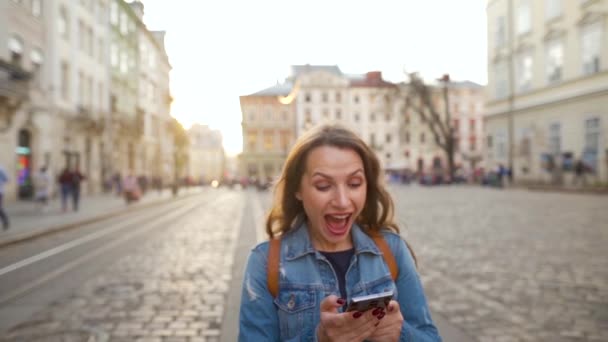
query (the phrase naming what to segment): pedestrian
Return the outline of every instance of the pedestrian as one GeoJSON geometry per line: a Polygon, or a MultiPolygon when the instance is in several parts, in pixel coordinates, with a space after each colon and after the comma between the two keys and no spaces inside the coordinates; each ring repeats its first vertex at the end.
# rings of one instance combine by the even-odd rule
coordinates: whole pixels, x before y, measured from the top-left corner
{"type": "Polygon", "coordinates": [[[585,172],[585,167],[584,162],[580,159],[579,159],[575,162],[574,169],[574,173],[575,173],[573,181],[573,185],[580,185],[584,186],[586,185],[585,172]]]}
{"type": "Polygon", "coordinates": [[[287,157],[282,173],[275,186],[275,200],[266,221],[266,231],[271,240],[258,245],[250,252],[244,275],[240,308],[239,341],[315,340],[322,341],[442,341],[431,318],[422,285],[416,269],[416,258],[400,234],[393,217],[393,200],[383,184],[379,160],[372,150],[354,133],[340,126],[324,125],[311,130],[300,137],[287,157]],[[368,295],[391,290],[394,294],[386,309],[380,308],[363,312],[345,310],[346,303],[355,296],[368,295]]]}
{"type": "Polygon", "coordinates": [[[48,200],[50,195],[51,187],[51,178],[49,174],[46,166],[42,166],[39,170],[34,177],[35,195],[35,199],[38,204],[39,202],[39,207],[42,212],[46,212],[48,209],[48,200]]]}
{"type": "Polygon", "coordinates": [[[141,193],[138,182],[137,177],[136,178],[131,170],[127,175],[124,180],[122,186],[125,200],[127,204],[130,204],[131,202],[139,200],[141,193]]]}
{"type": "Polygon", "coordinates": [[[3,229],[4,230],[8,230],[10,227],[10,222],[8,217],[6,213],[5,212],[3,205],[4,189],[5,184],[8,183],[10,179],[9,179],[8,175],[2,166],[1,164],[0,166],[0,220],[2,221],[3,229]]]}
{"type": "Polygon", "coordinates": [[[72,175],[68,167],[65,167],[58,178],[58,181],[60,185],[61,193],[62,212],[67,212],[67,204],[68,200],[71,195],[73,187],[72,175]]]}
{"type": "Polygon", "coordinates": [[[86,178],[80,171],[78,166],[75,166],[71,173],[72,187],[72,192],[73,208],[74,212],[79,210],[79,203],[81,191],[81,184],[86,178]]]}

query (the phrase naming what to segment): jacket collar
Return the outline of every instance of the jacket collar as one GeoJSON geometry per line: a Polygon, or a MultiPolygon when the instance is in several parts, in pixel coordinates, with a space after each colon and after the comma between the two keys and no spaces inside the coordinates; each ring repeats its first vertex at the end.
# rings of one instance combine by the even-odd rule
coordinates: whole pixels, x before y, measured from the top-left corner
{"type": "MultiPolygon", "coordinates": [[[[292,260],[303,256],[307,254],[314,254],[316,251],[310,238],[309,228],[305,221],[296,228],[282,237],[282,250],[287,260],[292,260]]],[[[372,238],[363,231],[358,224],[353,224],[351,230],[351,234],[355,250],[355,254],[358,254],[367,252],[379,255],[382,255],[372,238]]]]}

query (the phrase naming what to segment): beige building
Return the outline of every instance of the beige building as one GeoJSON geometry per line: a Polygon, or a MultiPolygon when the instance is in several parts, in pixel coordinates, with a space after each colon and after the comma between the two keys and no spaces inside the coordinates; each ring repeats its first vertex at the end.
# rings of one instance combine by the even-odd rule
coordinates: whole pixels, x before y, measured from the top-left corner
{"type": "Polygon", "coordinates": [[[0,1],[0,163],[5,169],[10,179],[5,190],[6,200],[31,197],[33,192],[32,181],[32,173],[50,160],[50,147],[44,137],[44,132],[52,129],[48,111],[45,85],[47,80],[46,69],[46,38],[42,2],[38,1],[19,2],[11,1],[0,1]]]}
{"type": "Polygon", "coordinates": [[[263,182],[276,178],[280,173],[285,159],[289,150],[295,141],[296,133],[296,117],[295,112],[296,104],[292,92],[295,88],[291,82],[276,85],[250,95],[240,97],[240,103],[242,115],[243,151],[239,158],[240,177],[255,178],[263,182]]]}
{"type": "Polygon", "coordinates": [[[200,182],[207,184],[214,180],[221,181],[224,177],[226,158],[223,146],[223,139],[220,131],[211,129],[205,125],[195,124],[187,131],[189,136],[190,144],[188,174],[195,182],[200,182]]]}
{"type": "Polygon", "coordinates": [[[592,181],[608,182],[608,41],[608,0],[563,1],[559,0],[536,1],[524,0],[490,0],[487,7],[488,23],[488,76],[486,128],[486,146],[487,168],[494,168],[501,164],[512,165],[514,180],[518,182],[547,182],[569,184],[573,176],[572,166],[578,160],[582,160],[591,172],[587,177],[592,181]]]}
{"type": "Polygon", "coordinates": [[[141,140],[139,168],[136,170],[137,174],[155,178],[159,177],[167,182],[174,178],[173,141],[170,129],[171,124],[170,107],[172,100],[169,88],[169,73],[171,69],[164,43],[165,31],[150,31],[143,22],[144,6],[140,1],[134,1],[129,4],[137,17],[137,40],[139,45],[138,58],[138,94],[137,101],[143,117],[143,129],[141,140]]]}

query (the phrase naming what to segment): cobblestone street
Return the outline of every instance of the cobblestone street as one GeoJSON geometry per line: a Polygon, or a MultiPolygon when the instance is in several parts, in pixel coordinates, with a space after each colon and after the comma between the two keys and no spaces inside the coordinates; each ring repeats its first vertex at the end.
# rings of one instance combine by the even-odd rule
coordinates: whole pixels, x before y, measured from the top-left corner
{"type": "Polygon", "coordinates": [[[391,190],[396,196],[397,214],[404,234],[412,245],[419,259],[419,269],[424,282],[431,309],[481,341],[608,341],[608,198],[602,196],[535,192],[515,190],[505,191],[472,187],[425,188],[396,186],[391,190]]]}
{"type": "Polygon", "coordinates": [[[13,328],[0,341],[126,341],[215,341],[219,339],[224,307],[225,295],[230,285],[234,248],[244,204],[244,193],[220,191],[217,200],[204,205],[175,222],[161,236],[151,240],[109,266],[104,273],[91,279],[81,286],[70,296],[54,302],[50,307],[19,326],[13,328]]]}

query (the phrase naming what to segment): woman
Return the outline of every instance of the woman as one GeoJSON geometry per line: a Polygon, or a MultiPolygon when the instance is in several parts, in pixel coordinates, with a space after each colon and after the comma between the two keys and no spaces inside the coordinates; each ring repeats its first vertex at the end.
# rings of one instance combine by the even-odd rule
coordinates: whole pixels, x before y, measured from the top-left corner
{"type": "Polygon", "coordinates": [[[378,159],[366,144],[352,132],[338,126],[322,126],[308,132],[298,140],[288,156],[281,176],[275,188],[276,201],[266,221],[266,229],[270,238],[281,236],[279,293],[275,298],[268,289],[268,242],[261,243],[252,250],[245,271],[241,301],[239,341],[298,341],[302,340],[335,341],[441,341],[431,318],[413,257],[393,221],[393,201],[381,183],[381,172],[378,159]],[[344,312],[344,306],[351,297],[384,292],[391,289],[395,293],[386,310],[369,310],[365,312],[344,312]],[[389,246],[397,263],[399,275],[394,282],[380,251],[370,236],[380,233],[389,246]]]}

